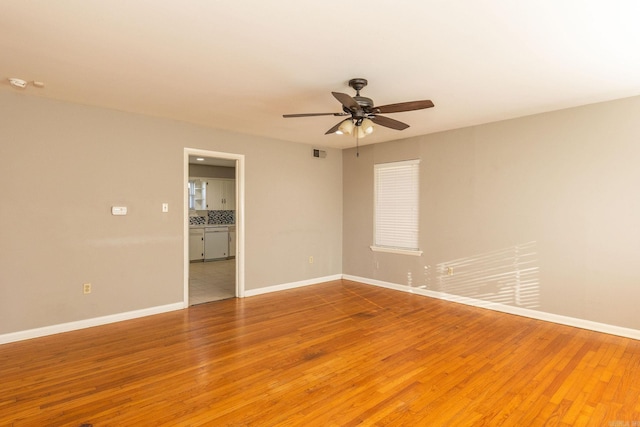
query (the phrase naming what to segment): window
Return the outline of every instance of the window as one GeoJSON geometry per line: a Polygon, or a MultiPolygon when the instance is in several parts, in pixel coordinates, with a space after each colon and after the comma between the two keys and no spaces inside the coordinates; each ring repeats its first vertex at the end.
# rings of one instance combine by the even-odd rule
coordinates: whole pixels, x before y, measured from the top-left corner
{"type": "Polygon", "coordinates": [[[374,165],[374,243],[371,249],[375,251],[379,251],[417,255],[423,254],[418,247],[418,217],[419,195],[419,159],[374,165]]]}

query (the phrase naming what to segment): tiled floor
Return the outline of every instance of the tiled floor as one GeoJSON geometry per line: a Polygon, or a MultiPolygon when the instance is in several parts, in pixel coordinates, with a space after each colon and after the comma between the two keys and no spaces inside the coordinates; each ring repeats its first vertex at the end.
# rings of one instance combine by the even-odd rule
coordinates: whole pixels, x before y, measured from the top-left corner
{"type": "Polygon", "coordinates": [[[191,305],[235,297],[235,259],[215,261],[190,263],[189,268],[189,304],[191,305]]]}

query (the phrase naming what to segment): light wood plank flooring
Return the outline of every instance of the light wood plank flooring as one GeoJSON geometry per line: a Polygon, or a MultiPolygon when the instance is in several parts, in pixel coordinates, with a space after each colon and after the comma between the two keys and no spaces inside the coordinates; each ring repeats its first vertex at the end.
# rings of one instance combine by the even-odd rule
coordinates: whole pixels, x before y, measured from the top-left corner
{"type": "Polygon", "coordinates": [[[631,426],[640,424],[640,342],[351,282],[339,281],[242,299],[232,299],[194,306],[189,309],[0,346],[0,426],[79,426],[84,423],[101,426],[463,426],[631,426]]]}
{"type": "Polygon", "coordinates": [[[236,263],[235,259],[223,260],[203,262],[195,262],[189,264],[189,304],[193,305],[235,297],[236,289],[235,267],[236,263]]]}

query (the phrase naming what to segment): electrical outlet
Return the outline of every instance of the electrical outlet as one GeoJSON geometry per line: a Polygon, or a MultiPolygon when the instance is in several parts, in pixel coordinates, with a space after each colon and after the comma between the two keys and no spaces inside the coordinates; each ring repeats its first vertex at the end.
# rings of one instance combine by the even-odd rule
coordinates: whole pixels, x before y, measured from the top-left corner
{"type": "Polygon", "coordinates": [[[83,292],[84,294],[88,294],[91,293],[91,283],[86,283],[84,284],[83,285],[83,292]]]}
{"type": "Polygon", "coordinates": [[[454,273],[453,267],[447,267],[447,275],[452,276],[454,273]]]}
{"type": "Polygon", "coordinates": [[[313,256],[309,256],[309,264],[313,264],[314,263],[314,259],[313,256]]]}

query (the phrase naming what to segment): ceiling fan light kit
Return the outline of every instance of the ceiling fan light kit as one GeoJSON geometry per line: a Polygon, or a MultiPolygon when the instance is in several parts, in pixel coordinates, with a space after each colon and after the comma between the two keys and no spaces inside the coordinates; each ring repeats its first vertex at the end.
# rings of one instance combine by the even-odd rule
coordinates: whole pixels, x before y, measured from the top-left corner
{"type": "Polygon", "coordinates": [[[342,134],[346,134],[351,135],[353,131],[354,127],[354,123],[353,123],[352,119],[344,119],[340,124],[338,128],[335,132],[336,133],[342,135],[342,134]]]}
{"type": "Polygon", "coordinates": [[[373,127],[373,123],[370,119],[364,118],[366,119],[363,119],[360,125],[360,130],[361,128],[366,135],[367,135],[372,133],[374,128],[373,127]]]}
{"type": "Polygon", "coordinates": [[[331,93],[341,104],[343,112],[337,113],[318,113],[284,114],[284,118],[304,117],[330,115],[337,116],[352,116],[343,120],[328,130],[325,134],[344,134],[353,135],[359,138],[363,138],[372,133],[374,129],[374,124],[397,130],[403,130],[409,127],[408,124],[380,115],[382,113],[392,113],[417,110],[434,107],[433,102],[429,100],[415,101],[385,105],[376,108],[372,99],[360,95],[360,90],[367,86],[368,82],[365,78],[354,78],[349,81],[349,86],[356,90],[354,98],[347,94],[336,92],[331,93]]]}

